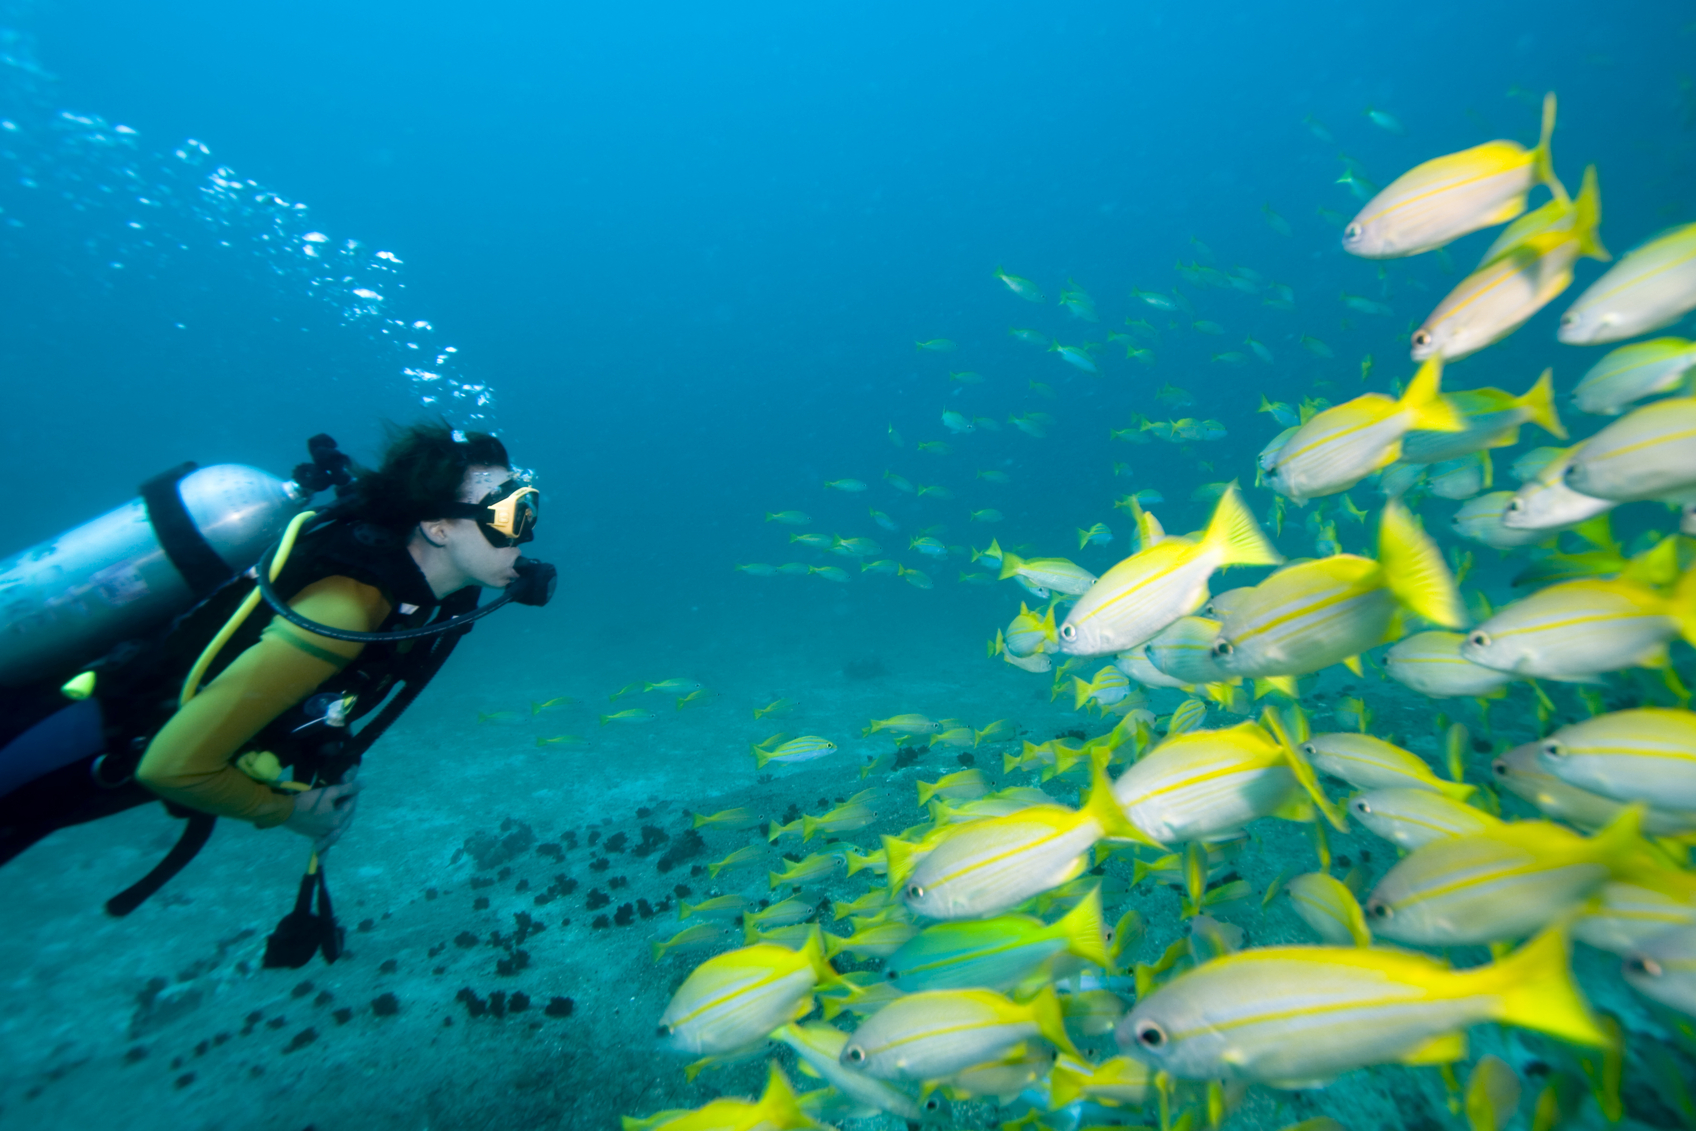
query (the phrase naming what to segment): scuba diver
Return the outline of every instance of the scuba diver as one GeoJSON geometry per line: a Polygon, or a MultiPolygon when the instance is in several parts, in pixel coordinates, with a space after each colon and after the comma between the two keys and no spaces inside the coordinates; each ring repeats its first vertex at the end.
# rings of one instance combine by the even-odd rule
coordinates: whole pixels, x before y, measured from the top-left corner
{"type": "Polygon", "coordinates": [[[356,468],[327,435],[308,442],[312,456],[285,485],[255,469],[182,467],[148,482],[136,502],[0,564],[0,864],[53,831],[156,800],[188,823],[176,847],[148,876],[106,904],[112,914],[127,914],[193,857],[220,816],[293,831],[314,844],[300,905],[316,886],[323,911],[329,899],[317,858],[345,834],[357,807],[359,759],[429,681],[473,622],[509,602],[545,605],[556,581],[554,567],[519,556],[539,517],[539,495],[496,437],[431,422],[397,431],[376,470],[356,468]],[[338,498],[322,512],[299,509],[313,494],[334,487],[338,498]],[[504,591],[495,602],[477,607],[484,588],[504,591]],[[263,602],[274,616],[249,616],[263,602]]]}

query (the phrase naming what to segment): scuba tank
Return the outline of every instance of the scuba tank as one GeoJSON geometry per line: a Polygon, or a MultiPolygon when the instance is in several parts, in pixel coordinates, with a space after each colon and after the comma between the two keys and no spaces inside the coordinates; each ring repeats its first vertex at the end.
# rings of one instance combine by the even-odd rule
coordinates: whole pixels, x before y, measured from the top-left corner
{"type": "Polygon", "coordinates": [[[117,645],[154,632],[233,577],[251,568],[317,490],[323,490],[334,471],[345,473],[346,458],[326,435],[308,442],[315,462],[298,465],[290,482],[254,468],[229,463],[201,469],[188,462],[143,482],[136,499],[50,540],[0,560],[0,689],[64,678],[117,645]]]}

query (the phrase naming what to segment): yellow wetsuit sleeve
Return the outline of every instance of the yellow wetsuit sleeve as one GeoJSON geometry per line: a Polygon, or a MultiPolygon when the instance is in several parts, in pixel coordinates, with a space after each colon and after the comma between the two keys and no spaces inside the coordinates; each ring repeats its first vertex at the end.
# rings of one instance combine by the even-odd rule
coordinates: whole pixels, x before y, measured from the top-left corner
{"type": "MultiPolygon", "coordinates": [[[[272,720],[313,693],[320,684],[360,654],[363,645],[321,636],[274,617],[259,641],[247,649],[173,716],[151,743],[136,771],[136,780],[161,797],[199,811],[250,821],[262,829],[283,823],[293,813],[293,799],[250,778],[230,763],[235,754],[272,720]]],[[[288,604],[310,620],[351,631],[376,631],[391,609],[379,590],[342,576],[331,576],[303,588],[288,604]]]]}

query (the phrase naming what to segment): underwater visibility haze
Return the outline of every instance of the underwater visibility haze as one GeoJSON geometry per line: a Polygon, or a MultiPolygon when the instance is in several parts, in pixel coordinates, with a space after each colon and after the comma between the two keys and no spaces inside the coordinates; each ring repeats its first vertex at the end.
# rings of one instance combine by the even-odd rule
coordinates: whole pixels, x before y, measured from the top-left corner
{"type": "MultiPolygon", "coordinates": [[[[1688,5],[958,4],[122,6],[90,0],[0,2],[0,470],[11,487],[0,558],[0,834],[0,1128],[978,1128],[1696,1128],[1696,568],[1696,13],[1688,5]],[[319,611],[283,526],[338,470],[326,433],[362,474],[419,424],[470,468],[464,514],[411,515],[390,548],[408,578],[351,570],[385,632],[505,584],[514,549],[559,571],[481,621],[358,762],[358,817],[315,855],[291,809],[353,772],[261,755],[255,730],[305,711],[299,733],[361,735],[376,707],[334,681],[361,645],[275,622],[246,571],[276,539],[278,602],[319,611]],[[270,713],[213,753],[268,814],[153,802],[29,836],[40,719],[95,719],[88,774],[164,747],[285,636],[327,674],[276,691],[270,713]],[[143,483],[187,461],[262,470],[269,523],[197,584],[190,481],[143,483]],[[50,573],[82,524],[123,506],[161,573],[50,573]],[[107,909],[194,828],[206,845],[138,906],[107,909]],[[75,650],[64,642],[151,585],[163,611],[75,650]],[[249,589],[258,608],[203,680],[188,664],[249,589]]],[[[410,682],[448,636],[365,643],[410,682]]],[[[345,513],[300,535],[310,564],[341,530],[366,530],[345,513]]]]}

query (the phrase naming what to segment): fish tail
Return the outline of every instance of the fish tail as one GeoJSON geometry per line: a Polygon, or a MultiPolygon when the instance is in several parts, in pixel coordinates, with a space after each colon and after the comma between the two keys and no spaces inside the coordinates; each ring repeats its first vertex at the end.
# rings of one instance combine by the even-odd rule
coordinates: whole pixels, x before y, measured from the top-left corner
{"type": "Polygon", "coordinates": [[[1080,903],[1058,921],[1052,928],[1065,943],[1070,953],[1111,973],[1112,961],[1108,953],[1107,927],[1104,921],[1100,890],[1097,886],[1091,890],[1080,903]]]}
{"type": "Polygon", "coordinates": [[[1008,552],[1003,552],[998,579],[1005,580],[1016,576],[1019,569],[1023,564],[1023,559],[1016,554],[1008,552]]]}
{"type": "Polygon", "coordinates": [[[940,783],[928,783],[921,780],[916,782],[918,798],[918,805],[923,809],[939,787],[940,783]]]}
{"type": "Polygon", "coordinates": [[[1244,565],[1277,565],[1285,560],[1267,538],[1241,497],[1234,481],[1220,497],[1204,535],[1203,546],[1223,550],[1221,566],[1244,565]]]}
{"type": "Polygon", "coordinates": [[[823,985],[836,985],[842,983],[842,979],[830,964],[825,952],[821,929],[814,923],[801,950],[801,955],[811,966],[818,984],[823,985]]]}
{"type": "Polygon", "coordinates": [[[1159,842],[1152,839],[1130,820],[1112,792],[1112,784],[1106,773],[1104,766],[1092,764],[1092,783],[1081,813],[1095,820],[1101,828],[1103,836],[1133,840],[1151,847],[1164,848],[1159,842]]]}
{"type": "Polygon", "coordinates": [[[1567,439],[1567,432],[1559,419],[1553,397],[1552,378],[1552,368],[1546,368],[1533,387],[1518,399],[1517,405],[1527,414],[1527,418],[1562,440],[1567,439]]]}
{"type": "Polygon", "coordinates": [[[750,750],[756,762],[756,769],[762,769],[771,756],[770,752],[757,745],[751,745],[750,750]]]}
{"type": "Polygon", "coordinates": [[[1441,394],[1440,386],[1443,363],[1441,357],[1432,357],[1424,362],[1416,373],[1398,404],[1398,409],[1412,413],[1411,430],[1434,431],[1462,431],[1465,427],[1464,419],[1441,394]]]}
{"type": "Polygon", "coordinates": [[[1050,1071],[1050,1104],[1057,1110],[1064,1108],[1081,1097],[1087,1078],[1061,1064],[1057,1063],[1050,1071]]]}
{"type": "Polygon", "coordinates": [[[808,842],[820,823],[819,819],[815,818],[810,815],[803,815],[802,820],[802,837],[803,843],[808,842]]]}
{"type": "Polygon", "coordinates": [[[1580,255],[1608,262],[1613,258],[1600,241],[1601,203],[1596,168],[1593,164],[1586,168],[1578,197],[1574,203],[1573,232],[1579,242],[1580,255]]]}
{"type": "Polygon", "coordinates": [[[1539,143],[1532,152],[1533,174],[1536,180],[1548,187],[1557,199],[1566,201],[1571,198],[1554,172],[1551,147],[1552,135],[1556,123],[1557,103],[1555,92],[1546,92],[1542,107],[1542,119],[1539,143]]]}
{"type": "Polygon", "coordinates": [[[1387,500],[1381,516],[1379,543],[1379,561],[1388,587],[1397,600],[1417,614],[1444,627],[1457,628],[1467,624],[1467,614],[1456,584],[1440,550],[1399,501],[1387,500]]]}
{"type": "Polygon", "coordinates": [[[911,873],[914,863],[914,846],[908,842],[884,834],[882,841],[885,851],[888,879],[891,891],[898,893],[907,876],[911,873]]]}
{"type": "Polygon", "coordinates": [[[1465,803],[1477,789],[1476,786],[1459,782],[1447,782],[1439,781],[1437,785],[1437,791],[1452,800],[1465,803]]]}
{"type": "Polygon", "coordinates": [[[1045,986],[1029,1003],[1033,1019],[1038,1028],[1039,1034],[1064,1051],[1074,1056],[1079,1055],[1064,1027],[1063,1014],[1054,987],[1050,984],[1045,986]]]}
{"type": "Polygon", "coordinates": [[[1072,679],[1074,695],[1074,710],[1080,710],[1093,693],[1094,689],[1092,684],[1087,683],[1078,677],[1072,679]]]}
{"type": "Polygon", "coordinates": [[[1563,924],[1547,929],[1515,953],[1480,972],[1479,976],[1495,983],[1499,999],[1496,1020],[1541,1032],[1582,1046],[1605,1047],[1611,1043],[1590,1010],[1571,974],[1569,947],[1563,924]]]}
{"type": "Polygon", "coordinates": [[[1691,565],[1679,579],[1669,603],[1668,612],[1677,625],[1680,633],[1686,641],[1696,644],[1696,565],[1691,565]]]}
{"type": "Polygon", "coordinates": [[[756,1107],[759,1116],[751,1121],[750,1125],[778,1127],[796,1127],[817,1126],[814,1122],[802,1112],[796,1094],[775,1061],[770,1066],[767,1085],[756,1107]]]}

